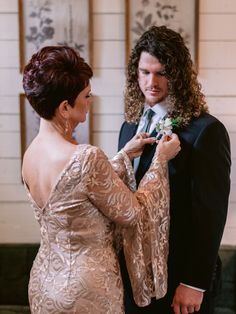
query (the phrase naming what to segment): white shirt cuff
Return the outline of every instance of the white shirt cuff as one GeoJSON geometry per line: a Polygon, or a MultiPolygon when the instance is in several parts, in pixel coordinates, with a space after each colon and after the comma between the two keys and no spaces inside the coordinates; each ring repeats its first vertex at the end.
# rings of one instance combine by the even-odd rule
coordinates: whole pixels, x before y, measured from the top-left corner
{"type": "Polygon", "coordinates": [[[179,283],[182,285],[192,289],[196,290],[200,292],[205,292],[206,290],[200,288],[194,287],[183,283],[179,283]]]}

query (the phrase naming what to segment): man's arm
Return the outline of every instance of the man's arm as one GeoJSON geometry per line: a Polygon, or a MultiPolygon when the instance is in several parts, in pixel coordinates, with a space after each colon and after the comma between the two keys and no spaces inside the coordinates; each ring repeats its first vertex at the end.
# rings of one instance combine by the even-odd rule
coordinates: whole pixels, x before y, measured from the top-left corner
{"type": "Polygon", "coordinates": [[[181,282],[196,287],[203,289],[209,289],[217,260],[218,252],[223,233],[224,228],[227,215],[229,191],[230,191],[230,168],[231,164],[230,155],[230,146],[228,134],[222,123],[216,121],[204,129],[195,141],[192,154],[192,204],[191,208],[192,224],[192,228],[190,236],[192,241],[192,245],[187,259],[188,261],[181,282]]]}
{"type": "Polygon", "coordinates": [[[175,313],[188,313],[193,309],[197,310],[200,306],[203,298],[203,293],[191,287],[196,287],[205,290],[209,290],[216,264],[218,252],[225,224],[227,214],[229,190],[230,190],[230,147],[228,134],[224,127],[219,121],[215,122],[207,126],[198,136],[193,146],[192,167],[192,204],[191,208],[192,222],[193,227],[189,236],[192,244],[186,257],[186,263],[184,272],[180,281],[189,286],[184,286],[180,284],[177,288],[173,301],[173,305],[175,313]]]}

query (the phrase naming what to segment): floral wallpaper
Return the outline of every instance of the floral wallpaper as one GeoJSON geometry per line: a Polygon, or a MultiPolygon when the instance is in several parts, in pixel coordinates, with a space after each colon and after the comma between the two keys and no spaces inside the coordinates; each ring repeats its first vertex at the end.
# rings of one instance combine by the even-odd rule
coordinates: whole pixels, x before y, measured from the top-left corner
{"type": "Polygon", "coordinates": [[[40,48],[46,45],[67,45],[72,47],[76,50],[89,62],[89,4],[89,0],[21,0],[23,3],[23,14],[25,46],[25,59],[28,60],[31,55],[40,48]]]}
{"type": "MultiPolygon", "coordinates": [[[[25,47],[20,52],[24,51],[22,69],[34,52],[46,45],[67,45],[73,48],[89,63],[90,51],[90,40],[89,9],[90,0],[20,0],[20,17],[21,21],[20,25],[21,37],[23,39],[20,44],[25,47]]],[[[40,120],[38,115],[32,108],[24,95],[20,95],[21,130],[22,153],[31,142],[38,132],[40,120]]],[[[89,143],[90,139],[90,125],[88,117],[85,123],[78,125],[75,129],[73,134],[75,139],[80,143],[89,143]]]]}
{"type": "Polygon", "coordinates": [[[146,31],[150,27],[154,25],[158,26],[165,25],[168,27],[173,29],[181,34],[185,41],[187,45],[190,49],[194,58],[195,50],[195,37],[196,33],[195,31],[196,21],[197,12],[195,12],[195,5],[197,0],[129,0],[129,9],[130,13],[129,20],[129,35],[131,43],[130,44],[131,48],[135,43],[142,33],[146,31]]]}
{"type": "Polygon", "coordinates": [[[51,17],[50,18],[50,14],[52,10],[51,6],[51,2],[52,1],[48,0],[38,6],[34,2],[30,2],[30,10],[28,18],[32,20],[32,27],[31,25],[27,31],[26,29],[27,32],[25,37],[27,41],[32,43],[37,51],[43,43],[48,39],[53,39],[53,37],[55,33],[55,29],[53,26],[53,21],[51,17]]]}

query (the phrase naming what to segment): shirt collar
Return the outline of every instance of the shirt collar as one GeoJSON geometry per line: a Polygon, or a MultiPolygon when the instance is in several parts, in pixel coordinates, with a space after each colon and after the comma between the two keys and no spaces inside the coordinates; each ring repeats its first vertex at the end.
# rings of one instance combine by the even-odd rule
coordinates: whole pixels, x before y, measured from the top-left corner
{"type": "Polygon", "coordinates": [[[144,105],[143,116],[148,109],[152,109],[155,113],[155,115],[160,116],[158,117],[163,118],[165,117],[167,113],[167,109],[166,102],[164,101],[159,103],[158,103],[153,106],[152,107],[146,104],[144,105]]]}

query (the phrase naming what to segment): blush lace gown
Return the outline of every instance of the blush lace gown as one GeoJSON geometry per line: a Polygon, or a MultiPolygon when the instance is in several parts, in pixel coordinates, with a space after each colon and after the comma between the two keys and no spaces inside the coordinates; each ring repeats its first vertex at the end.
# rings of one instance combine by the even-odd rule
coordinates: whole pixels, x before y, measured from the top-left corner
{"type": "Polygon", "coordinates": [[[123,287],[114,242],[115,224],[122,227],[123,243],[127,263],[136,302],[141,306],[149,303],[152,296],[161,297],[166,293],[166,263],[168,251],[169,205],[169,194],[166,163],[159,162],[157,157],[141,183],[139,189],[134,193],[135,183],[132,167],[127,156],[124,152],[118,153],[110,163],[101,150],[90,145],[79,145],[60,175],[46,203],[43,208],[38,207],[25,184],[30,201],[40,226],[41,238],[40,248],[32,267],[29,285],[29,301],[32,314],[70,314],[74,313],[83,314],[119,314],[124,313],[123,302],[123,287]],[[152,193],[153,188],[157,193],[152,193]]]}

